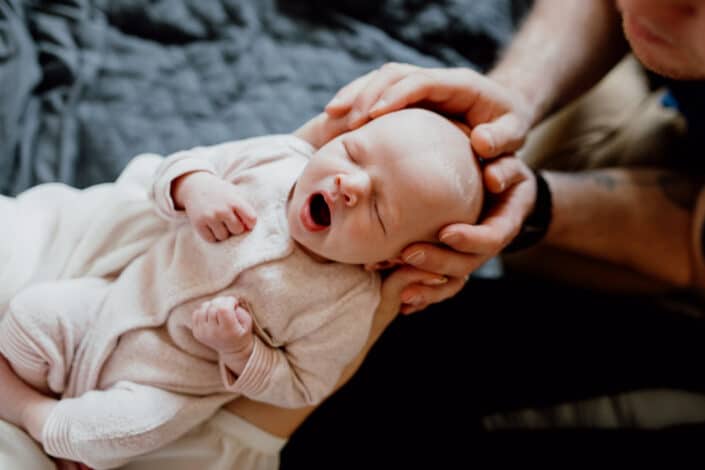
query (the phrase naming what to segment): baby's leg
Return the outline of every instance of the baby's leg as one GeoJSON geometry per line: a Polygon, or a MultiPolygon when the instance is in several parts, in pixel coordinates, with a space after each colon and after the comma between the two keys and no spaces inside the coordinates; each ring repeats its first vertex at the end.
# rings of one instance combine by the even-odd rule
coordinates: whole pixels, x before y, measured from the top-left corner
{"type": "Polygon", "coordinates": [[[0,353],[5,356],[19,377],[37,389],[43,392],[63,393],[75,354],[82,339],[89,328],[107,289],[108,282],[102,279],[88,278],[38,284],[25,289],[12,299],[6,314],[0,322],[0,353]]]}
{"type": "Polygon", "coordinates": [[[65,215],[75,213],[82,214],[84,206],[79,204],[81,191],[61,184],[50,183],[36,186],[15,197],[0,196],[0,318],[6,309],[10,300],[26,286],[38,279],[57,279],[73,247],[72,243],[79,239],[83,226],[65,215]]]}

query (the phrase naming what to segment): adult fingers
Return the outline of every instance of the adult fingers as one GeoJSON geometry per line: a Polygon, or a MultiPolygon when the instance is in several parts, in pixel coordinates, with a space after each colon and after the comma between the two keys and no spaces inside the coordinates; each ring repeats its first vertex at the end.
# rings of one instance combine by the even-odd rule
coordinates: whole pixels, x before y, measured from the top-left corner
{"type": "Polygon", "coordinates": [[[384,281],[382,286],[383,296],[390,296],[399,299],[402,291],[408,286],[415,283],[420,283],[424,282],[432,285],[445,282],[446,281],[438,281],[443,277],[435,273],[429,272],[406,265],[402,265],[394,270],[384,281]]]}
{"type": "Polygon", "coordinates": [[[375,118],[386,113],[404,108],[410,105],[424,101],[429,101],[435,104],[443,101],[450,93],[430,72],[424,69],[416,69],[399,78],[396,82],[390,82],[377,99],[373,103],[369,110],[369,115],[375,118]]]}
{"type": "Polygon", "coordinates": [[[531,177],[531,173],[527,166],[516,157],[512,156],[501,157],[488,163],[483,169],[484,183],[486,188],[493,193],[500,193],[512,186],[531,177]]]}
{"type": "Polygon", "coordinates": [[[436,286],[431,286],[421,283],[414,283],[406,287],[401,294],[401,299],[403,304],[402,313],[408,314],[422,310],[432,303],[436,303],[447,299],[453,296],[462,289],[466,281],[465,277],[448,278],[446,283],[436,286]]]}
{"type": "Polygon", "coordinates": [[[427,243],[417,243],[405,248],[402,252],[402,261],[425,271],[453,277],[464,277],[478,267],[483,261],[478,255],[478,253],[460,251],[427,243]]]}
{"type": "Polygon", "coordinates": [[[351,128],[356,128],[370,120],[370,111],[373,106],[379,99],[385,91],[408,74],[417,69],[417,67],[406,64],[389,63],[381,67],[378,71],[373,74],[353,102],[348,120],[348,126],[351,128]]]}
{"type": "Polygon", "coordinates": [[[532,177],[516,184],[505,191],[495,206],[491,208],[487,216],[480,225],[454,224],[443,228],[439,235],[441,241],[456,250],[464,252],[471,252],[488,255],[493,255],[498,253],[514,239],[534,204],[536,196],[536,183],[532,177]]]}
{"type": "Polygon", "coordinates": [[[325,112],[332,117],[339,117],[343,116],[349,112],[357,96],[371,77],[377,70],[374,70],[354,80],[343,87],[339,90],[325,107],[325,112]]]}
{"type": "Polygon", "coordinates": [[[496,119],[487,123],[481,123],[475,126],[471,134],[471,140],[473,148],[480,157],[487,158],[494,158],[504,154],[516,152],[523,144],[528,130],[528,125],[514,113],[509,112],[500,116],[496,119]]]}

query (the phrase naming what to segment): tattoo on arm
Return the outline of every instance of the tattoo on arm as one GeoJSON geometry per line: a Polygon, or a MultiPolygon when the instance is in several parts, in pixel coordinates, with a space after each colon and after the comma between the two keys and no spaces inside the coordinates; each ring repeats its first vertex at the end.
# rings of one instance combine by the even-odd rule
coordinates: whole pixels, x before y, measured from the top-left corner
{"type": "Polygon", "coordinates": [[[660,189],[665,197],[674,205],[679,208],[688,211],[693,210],[698,196],[705,182],[705,178],[701,176],[694,176],[671,171],[650,170],[644,169],[635,169],[627,178],[617,175],[611,174],[604,170],[599,170],[570,173],[564,173],[567,176],[584,181],[591,181],[605,190],[613,191],[620,185],[630,184],[642,187],[656,187],[660,189]]]}
{"type": "Polygon", "coordinates": [[[591,181],[603,188],[610,191],[614,190],[618,183],[617,178],[613,175],[597,170],[599,171],[586,171],[571,173],[565,173],[565,176],[584,181],[591,181]]]}

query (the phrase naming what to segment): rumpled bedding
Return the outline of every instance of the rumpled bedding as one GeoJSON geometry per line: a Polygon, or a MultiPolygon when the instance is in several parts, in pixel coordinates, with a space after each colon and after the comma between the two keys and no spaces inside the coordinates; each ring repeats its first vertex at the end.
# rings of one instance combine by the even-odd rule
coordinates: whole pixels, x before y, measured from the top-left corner
{"type": "Polygon", "coordinates": [[[526,1],[496,0],[449,0],[434,2],[407,0],[326,2],[322,1],[224,0],[0,0],[0,192],[13,195],[35,184],[56,180],[80,187],[114,179],[130,158],[145,151],[166,154],[179,149],[270,133],[291,132],[320,111],[341,85],[390,60],[429,66],[456,65],[485,69],[495,58],[500,46],[510,38],[518,17],[526,8],[526,1]]]}
{"type": "MultiPolygon", "coordinates": [[[[11,196],[42,182],[59,181],[80,187],[115,179],[131,157],[144,152],[166,154],[181,149],[264,134],[290,132],[318,113],[342,85],[390,60],[426,66],[466,66],[486,71],[511,36],[531,0],[346,0],[334,2],[294,0],[0,0],[0,192],[11,196]]],[[[648,410],[640,395],[627,395],[543,410],[532,410],[486,418],[487,428],[630,424],[618,418],[636,415],[628,410],[648,410]]],[[[642,419],[642,425],[665,424],[649,415],[642,419]]]]}

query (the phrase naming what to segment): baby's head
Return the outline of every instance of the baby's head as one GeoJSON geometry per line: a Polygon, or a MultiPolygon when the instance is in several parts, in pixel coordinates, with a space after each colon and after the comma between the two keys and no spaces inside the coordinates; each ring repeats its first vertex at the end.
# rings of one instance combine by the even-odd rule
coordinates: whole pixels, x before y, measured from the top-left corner
{"type": "Polygon", "coordinates": [[[329,260],[355,264],[371,264],[395,262],[403,249],[411,243],[420,241],[437,242],[439,230],[450,223],[475,223],[481,210],[483,190],[478,164],[472,153],[469,138],[447,119],[435,113],[419,109],[407,109],[380,117],[358,129],[344,134],[329,142],[314,154],[297,181],[288,208],[288,219],[292,237],[307,249],[329,260]]]}

